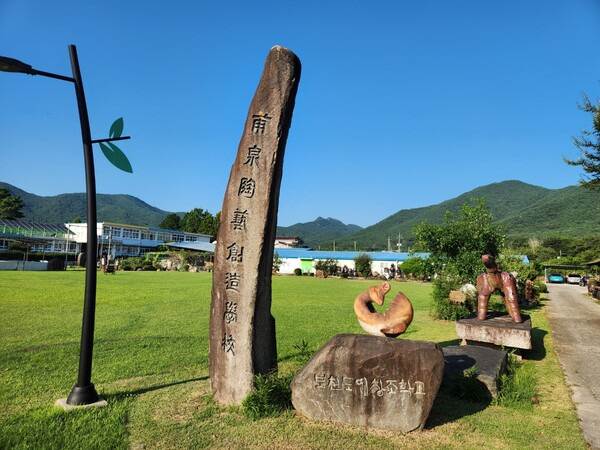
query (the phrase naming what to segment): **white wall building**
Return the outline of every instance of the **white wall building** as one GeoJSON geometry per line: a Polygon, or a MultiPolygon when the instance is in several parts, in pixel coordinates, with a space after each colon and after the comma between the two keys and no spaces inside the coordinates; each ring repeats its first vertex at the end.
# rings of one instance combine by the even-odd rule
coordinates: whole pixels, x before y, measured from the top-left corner
{"type": "MultiPolygon", "coordinates": [[[[112,258],[120,256],[139,256],[149,252],[155,251],[158,246],[168,242],[183,243],[210,242],[211,236],[203,234],[141,226],[114,223],[110,222],[97,223],[98,249],[98,255],[107,254],[112,258]]],[[[75,241],[80,245],[79,251],[87,241],[87,223],[68,223],[64,225],[73,233],[75,241]]]]}
{"type": "MultiPolygon", "coordinates": [[[[139,256],[151,251],[155,251],[159,245],[169,242],[195,244],[206,243],[210,244],[210,235],[163,229],[152,227],[131,225],[108,222],[96,223],[96,231],[98,238],[97,255],[109,254],[111,258],[122,256],[139,256]]],[[[67,223],[63,225],[48,225],[22,221],[0,220],[0,251],[8,251],[10,241],[26,242],[30,252],[61,253],[66,252],[75,254],[86,251],[87,237],[87,223],[67,223]]]]}
{"type": "Polygon", "coordinates": [[[342,268],[345,266],[350,270],[355,270],[354,258],[362,253],[368,254],[372,259],[371,267],[373,272],[377,272],[381,274],[387,273],[392,269],[392,265],[396,270],[407,258],[414,257],[427,258],[429,254],[425,253],[387,252],[363,252],[341,251],[319,251],[306,248],[276,248],[275,253],[279,258],[281,262],[279,273],[284,274],[293,274],[295,269],[299,268],[304,273],[316,273],[315,265],[318,261],[329,259],[336,261],[336,265],[342,268]]]}

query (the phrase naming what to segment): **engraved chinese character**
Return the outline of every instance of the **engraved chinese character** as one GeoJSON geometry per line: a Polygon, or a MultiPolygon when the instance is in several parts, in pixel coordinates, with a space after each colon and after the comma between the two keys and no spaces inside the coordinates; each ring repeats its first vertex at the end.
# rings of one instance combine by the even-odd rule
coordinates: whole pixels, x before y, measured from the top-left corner
{"type": "Polygon", "coordinates": [[[267,121],[271,119],[268,115],[268,113],[259,112],[258,114],[253,115],[252,124],[252,134],[264,134],[265,128],[267,121]]]}
{"type": "Polygon", "coordinates": [[[224,319],[227,324],[238,321],[237,320],[237,302],[227,301],[226,303],[226,307],[224,315],[224,319]]]}
{"type": "Polygon", "coordinates": [[[231,352],[235,357],[235,342],[236,342],[232,335],[227,336],[227,333],[224,333],[223,340],[222,338],[221,346],[224,352],[226,353],[231,352]]]}
{"type": "Polygon", "coordinates": [[[255,188],[255,182],[253,179],[244,177],[241,180],[238,192],[238,195],[242,195],[248,198],[252,198],[254,194],[255,188]]]}
{"type": "Polygon", "coordinates": [[[326,374],[316,374],[314,375],[315,381],[315,388],[324,389],[326,388],[326,383],[327,379],[325,375],[326,374]]]}
{"type": "Polygon", "coordinates": [[[234,242],[233,244],[227,247],[228,251],[228,255],[226,259],[230,261],[233,261],[241,263],[243,259],[243,251],[244,247],[236,246],[238,245],[234,242]]]}
{"type": "Polygon", "coordinates": [[[226,289],[231,290],[238,291],[239,284],[240,278],[238,274],[234,272],[232,273],[227,272],[229,273],[226,273],[225,278],[226,289]]]}
{"type": "Polygon", "coordinates": [[[246,228],[246,222],[248,215],[248,211],[246,210],[242,211],[238,208],[237,207],[233,214],[233,218],[230,223],[232,224],[233,230],[245,230],[246,228]]]}
{"type": "Polygon", "coordinates": [[[415,394],[418,395],[425,395],[424,387],[424,383],[420,381],[415,381],[415,387],[416,389],[415,394]]]}
{"type": "Polygon", "coordinates": [[[355,378],[343,376],[342,379],[342,384],[344,388],[344,390],[351,391],[353,391],[353,387],[354,379],[355,378]]]}
{"type": "Polygon", "coordinates": [[[358,384],[360,391],[360,392],[363,396],[367,397],[369,393],[369,386],[368,381],[366,377],[362,377],[364,378],[357,379],[355,382],[357,386],[358,384]]]}
{"type": "Polygon", "coordinates": [[[258,161],[260,153],[262,149],[257,147],[257,145],[252,146],[254,147],[248,147],[248,152],[247,159],[244,165],[254,166],[255,164],[258,168],[259,167],[259,163],[258,161]]]}
{"type": "Polygon", "coordinates": [[[386,389],[388,394],[393,394],[397,393],[398,389],[397,382],[398,384],[397,380],[386,380],[386,389]]]}
{"type": "Polygon", "coordinates": [[[373,379],[373,381],[371,384],[371,393],[378,396],[379,397],[383,396],[384,392],[381,380],[373,379]]]}
{"type": "Polygon", "coordinates": [[[329,390],[341,390],[339,378],[335,376],[331,375],[328,380],[328,386],[329,390]]]}

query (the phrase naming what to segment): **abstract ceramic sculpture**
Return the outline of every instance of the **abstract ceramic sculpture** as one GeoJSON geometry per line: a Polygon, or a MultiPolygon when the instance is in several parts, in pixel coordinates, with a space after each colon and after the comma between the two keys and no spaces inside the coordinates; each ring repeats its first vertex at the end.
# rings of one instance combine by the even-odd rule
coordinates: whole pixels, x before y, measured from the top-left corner
{"type": "Polygon", "coordinates": [[[375,303],[380,306],[384,304],[384,296],[390,291],[390,284],[386,282],[379,286],[372,286],[367,290],[358,295],[354,302],[354,311],[361,326],[367,333],[378,336],[396,337],[400,334],[404,333],[412,321],[413,317],[413,308],[411,302],[401,291],[397,295],[392,301],[390,306],[383,314],[376,311],[372,304],[375,303]]]}

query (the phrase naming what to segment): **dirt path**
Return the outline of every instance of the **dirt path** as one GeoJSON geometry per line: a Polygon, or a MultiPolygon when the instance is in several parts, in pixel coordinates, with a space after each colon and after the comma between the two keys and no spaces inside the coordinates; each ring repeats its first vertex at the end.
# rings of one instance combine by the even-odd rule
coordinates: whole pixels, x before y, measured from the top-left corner
{"type": "Polygon", "coordinates": [[[567,380],[573,392],[572,397],[575,404],[584,436],[593,449],[600,449],[600,306],[585,296],[586,289],[575,285],[549,285],[550,300],[547,304],[547,310],[555,348],[567,380]]]}

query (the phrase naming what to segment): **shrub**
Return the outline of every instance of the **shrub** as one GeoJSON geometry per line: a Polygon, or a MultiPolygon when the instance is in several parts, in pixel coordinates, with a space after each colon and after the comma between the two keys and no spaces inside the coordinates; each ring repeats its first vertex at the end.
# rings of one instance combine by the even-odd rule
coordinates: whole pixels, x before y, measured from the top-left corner
{"type": "Polygon", "coordinates": [[[327,259],[323,260],[319,260],[315,265],[315,270],[320,270],[327,275],[336,275],[337,271],[337,264],[335,260],[331,259],[327,259]]]}
{"type": "Polygon", "coordinates": [[[434,280],[432,293],[433,301],[432,309],[431,313],[434,318],[446,320],[459,320],[471,316],[471,305],[469,301],[464,304],[454,304],[449,301],[450,290],[455,290],[460,288],[461,284],[456,278],[448,274],[443,274],[434,280]]]}
{"type": "Polygon", "coordinates": [[[290,383],[291,383],[292,376],[283,377],[279,377],[275,374],[265,376],[263,375],[257,375],[254,380],[255,390],[248,395],[242,402],[242,408],[245,416],[253,420],[257,420],[261,418],[278,416],[285,411],[292,408],[290,383]]]}
{"type": "Polygon", "coordinates": [[[399,267],[403,275],[406,276],[411,275],[416,278],[420,278],[425,277],[425,262],[423,259],[416,257],[411,257],[404,261],[399,267]]]}
{"type": "Polygon", "coordinates": [[[190,265],[186,263],[182,265],[180,270],[186,272],[189,270],[190,265]]]}
{"type": "Polygon", "coordinates": [[[371,266],[372,260],[371,256],[365,253],[359,253],[354,259],[355,268],[360,274],[366,278],[370,275],[371,271],[371,266]]]}
{"type": "Polygon", "coordinates": [[[299,268],[295,268],[294,271],[294,275],[298,276],[302,276],[302,270],[299,268]]]}
{"type": "Polygon", "coordinates": [[[547,293],[548,291],[547,285],[543,282],[538,280],[535,280],[534,283],[534,291],[538,292],[539,293],[547,293]]]}

